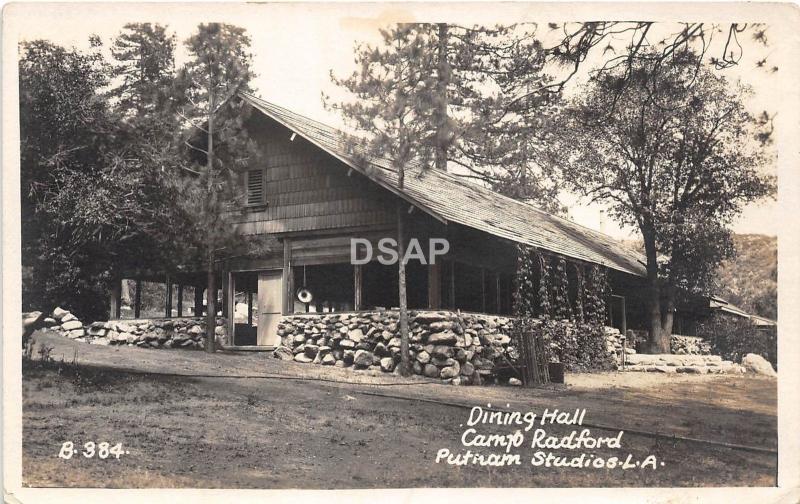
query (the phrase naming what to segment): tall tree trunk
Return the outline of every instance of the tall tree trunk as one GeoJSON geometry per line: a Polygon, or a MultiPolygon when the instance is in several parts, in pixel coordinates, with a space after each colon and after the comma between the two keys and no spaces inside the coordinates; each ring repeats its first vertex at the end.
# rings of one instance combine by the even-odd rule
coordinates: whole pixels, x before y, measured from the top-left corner
{"type": "Polygon", "coordinates": [[[671,285],[667,285],[662,289],[664,295],[662,311],[662,323],[661,332],[667,343],[668,351],[670,351],[670,347],[671,337],[673,330],[675,307],[675,287],[671,285]]]}
{"type": "Polygon", "coordinates": [[[398,265],[399,310],[400,327],[401,337],[401,376],[408,376],[411,372],[409,344],[409,330],[407,302],[406,274],[404,258],[405,252],[404,225],[404,208],[403,200],[398,199],[396,210],[397,214],[397,234],[398,250],[400,254],[398,265]]]}
{"type": "MultiPolygon", "coordinates": [[[[214,253],[215,243],[212,226],[208,226],[206,246],[208,250],[207,279],[207,304],[206,327],[206,351],[212,354],[215,350],[216,308],[216,281],[214,267],[214,253]]],[[[206,161],[208,210],[212,211],[214,184],[213,149],[214,118],[215,98],[212,77],[208,90],[209,105],[207,123],[207,157],[206,161]]]]}
{"type": "Polygon", "coordinates": [[[648,351],[652,353],[669,353],[669,336],[664,336],[662,328],[661,293],[661,287],[658,275],[658,269],[657,254],[655,240],[651,233],[643,232],[647,262],[646,267],[647,271],[648,289],[647,305],[649,314],[648,351]]]}
{"type": "Polygon", "coordinates": [[[206,325],[206,343],[205,348],[207,352],[211,353],[215,352],[215,339],[217,303],[216,302],[217,291],[216,284],[216,277],[214,269],[214,265],[213,252],[209,253],[207,269],[207,302],[206,325]]]}
{"type": "Polygon", "coordinates": [[[448,99],[447,92],[450,79],[450,71],[447,58],[448,40],[448,25],[445,23],[438,23],[438,62],[436,92],[436,111],[436,134],[435,167],[440,170],[447,171],[447,163],[450,134],[448,122],[448,99]]]}

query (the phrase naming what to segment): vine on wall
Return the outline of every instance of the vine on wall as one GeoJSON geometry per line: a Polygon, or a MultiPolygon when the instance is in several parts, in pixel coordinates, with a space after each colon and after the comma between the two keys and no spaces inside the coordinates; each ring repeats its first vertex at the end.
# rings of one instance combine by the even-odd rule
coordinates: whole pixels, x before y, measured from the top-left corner
{"type": "Polygon", "coordinates": [[[576,265],[576,287],[577,295],[573,307],[569,295],[569,277],[567,273],[567,262],[562,258],[553,258],[530,247],[518,246],[518,265],[515,283],[514,312],[519,320],[515,325],[519,330],[515,337],[522,337],[521,332],[534,332],[536,337],[541,337],[549,351],[549,360],[563,363],[569,370],[607,369],[613,366],[613,358],[606,349],[604,324],[606,305],[605,298],[608,292],[607,277],[604,269],[596,265],[590,267],[588,274],[584,275],[582,266],[576,265]],[[539,275],[538,283],[536,277],[537,271],[539,275]],[[551,266],[555,260],[555,269],[551,266]]]}

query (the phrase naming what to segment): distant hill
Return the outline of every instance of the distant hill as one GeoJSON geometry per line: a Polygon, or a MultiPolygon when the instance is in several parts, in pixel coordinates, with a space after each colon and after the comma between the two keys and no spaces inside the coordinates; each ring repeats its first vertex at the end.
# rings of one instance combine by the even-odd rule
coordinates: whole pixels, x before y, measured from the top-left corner
{"type": "Polygon", "coordinates": [[[755,234],[733,235],[737,253],[734,259],[727,261],[721,266],[718,278],[719,296],[749,312],[777,320],[777,237],[755,234]]]}
{"type": "MultiPolygon", "coordinates": [[[[777,237],[755,234],[735,234],[733,239],[738,254],[734,259],[724,262],[719,269],[716,294],[720,297],[740,307],[748,312],[777,320],[777,237]]],[[[644,254],[641,240],[621,240],[622,245],[644,254]]]]}

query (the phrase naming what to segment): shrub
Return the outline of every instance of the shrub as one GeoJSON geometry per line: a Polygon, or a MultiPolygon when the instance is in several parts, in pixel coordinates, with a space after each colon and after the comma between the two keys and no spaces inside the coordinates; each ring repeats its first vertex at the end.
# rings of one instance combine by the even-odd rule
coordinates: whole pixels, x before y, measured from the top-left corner
{"type": "Polygon", "coordinates": [[[777,369],[777,332],[776,327],[755,326],[750,320],[717,315],[700,324],[698,328],[697,334],[703,337],[710,345],[713,353],[735,362],[741,362],[742,357],[749,353],[759,354],[766,359],[777,369]]]}

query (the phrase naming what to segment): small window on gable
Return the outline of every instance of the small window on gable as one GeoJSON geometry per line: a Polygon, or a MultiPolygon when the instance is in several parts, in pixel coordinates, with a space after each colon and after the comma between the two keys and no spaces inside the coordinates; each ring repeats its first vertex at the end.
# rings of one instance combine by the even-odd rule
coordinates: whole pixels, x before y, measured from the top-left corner
{"type": "Polygon", "coordinates": [[[254,169],[246,171],[246,181],[247,193],[246,206],[257,206],[266,204],[264,169],[254,169]]]}

